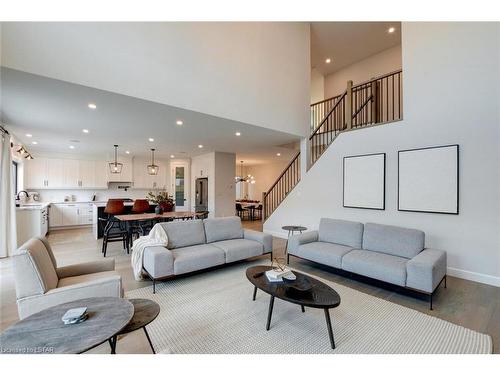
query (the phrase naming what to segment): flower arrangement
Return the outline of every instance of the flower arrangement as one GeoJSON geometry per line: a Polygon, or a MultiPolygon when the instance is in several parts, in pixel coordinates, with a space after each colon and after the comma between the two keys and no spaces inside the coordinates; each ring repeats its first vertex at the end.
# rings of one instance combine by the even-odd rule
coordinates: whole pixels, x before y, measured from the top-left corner
{"type": "Polygon", "coordinates": [[[154,191],[150,191],[147,196],[147,199],[152,202],[158,205],[159,209],[160,207],[162,211],[164,211],[168,212],[173,210],[174,206],[174,201],[172,196],[168,194],[169,193],[165,190],[158,190],[154,191]]]}

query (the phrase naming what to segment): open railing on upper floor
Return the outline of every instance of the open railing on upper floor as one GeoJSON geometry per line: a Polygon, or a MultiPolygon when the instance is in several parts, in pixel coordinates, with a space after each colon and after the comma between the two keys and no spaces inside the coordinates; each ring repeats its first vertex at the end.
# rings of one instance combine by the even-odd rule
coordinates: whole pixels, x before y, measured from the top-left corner
{"type": "MultiPolygon", "coordinates": [[[[402,71],[398,70],[372,79],[368,81],[353,86],[352,81],[348,81],[346,91],[342,94],[323,101],[328,102],[332,99],[334,103],[319,123],[312,121],[314,130],[309,138],[310,160],[311,165],[315,163],[340,132],[364,127],[376,124],[396,121],[402,119],[402,71]]],[[[316,107],[314,111],[319,111],[316,107]]],[[[311,104],[311,112],[313,107],[311,104]]]]}
{"type": "Polygon", "coordinates": [[[301,175],[300,156],[300,152],[298,152],[294,158],[290,162],[268,191],[263,193],[262,201],[263,205],[263,213],[262,217],[265,221],[285,198],[300,180],[301,175]]]}

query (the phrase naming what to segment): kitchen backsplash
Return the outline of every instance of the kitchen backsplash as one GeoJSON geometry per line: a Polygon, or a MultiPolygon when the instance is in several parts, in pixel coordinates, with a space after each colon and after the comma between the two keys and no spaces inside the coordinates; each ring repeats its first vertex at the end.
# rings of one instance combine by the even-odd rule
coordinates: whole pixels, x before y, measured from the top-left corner
{"type": "Polygon", "coordinates": [[[42,202],[63,202],[68,195],[71,200],[73,196],[75,201],[91,201],[94,194],[96,195],[96,201],[106,201],[110,198],[126,198],[137,199],[146,198],[147,194],[150,190],[139,190],[129,189],[127,192],[122,189],[109,189],[105,190],[39,190],[40,200],[42,202]]]}

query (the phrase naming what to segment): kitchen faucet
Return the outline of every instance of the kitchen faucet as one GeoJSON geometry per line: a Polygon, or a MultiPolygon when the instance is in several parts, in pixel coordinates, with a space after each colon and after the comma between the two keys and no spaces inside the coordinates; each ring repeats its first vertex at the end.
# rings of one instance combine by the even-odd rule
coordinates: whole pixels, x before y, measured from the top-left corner
{"type": "Polygon", "coordinates": [[[26,195],[26,199],[30,198],[29,197],[29,193],[26,191],[22,190],[20,191],[19,191],[16,197],[16,200],[20,200],[20,194],[23,193],[26,195]]]}

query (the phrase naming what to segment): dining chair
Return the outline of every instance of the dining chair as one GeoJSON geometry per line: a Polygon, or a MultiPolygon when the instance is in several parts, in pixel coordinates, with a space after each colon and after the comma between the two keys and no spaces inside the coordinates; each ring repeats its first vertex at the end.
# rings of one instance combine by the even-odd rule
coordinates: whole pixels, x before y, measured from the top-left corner
{"type": "Polygon", "coordinates": [[[261,203],[254,208],[254,219],[257,218],[258,220],[262,220],[262,213],[263,207],[261,203]]]}
{"type": "Polygon", "coordinates": [[[104,226],[103,233],[103,237],[102,252],[104,257],[106,257],[107,248],[108,242],[116,242],[120,241],[123,242],[124,249],[129,253],[129,241],[128,232],[122,222],[121,222],[114,217],[117,215],[124,214],[125,210],[124,201],[117,199],[109,199],[106,205],[104,212],[108,216],[104,218],[99,218],[99,222],[104,226]]]}
{"type": "Polygon", "coordinates": [[[235,208],[236,206],[236,212],[237,216],[238,216],[242,219],[244,219],[246,213],[247,217],[249,217],[249,210],[245,208],[242,207],[241,203],[236,203],[235,208]]]}
{"type": "MultiPolygon", "coordinates": [[[[129,240],[131,243],[135,235],[138,239],[138,237],[148,234],[152,227],[152,221],[140,221],[133,223],[129,223],[130,226],[129,231],[129,240]]],[[[147,213],[150,209],[150,205],[148,199],[135,199],[131,212],[133,214],[140,214],[147,213]]]]}

